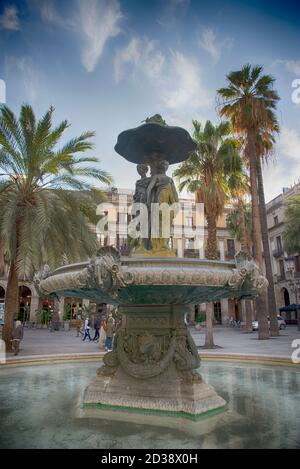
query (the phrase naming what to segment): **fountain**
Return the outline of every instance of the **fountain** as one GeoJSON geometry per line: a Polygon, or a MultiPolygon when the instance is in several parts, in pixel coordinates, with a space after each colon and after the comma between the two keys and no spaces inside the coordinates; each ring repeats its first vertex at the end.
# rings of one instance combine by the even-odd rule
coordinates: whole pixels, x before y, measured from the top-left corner
{"type": "MultiPolygon", "coordinates": [[[[151,221],[147,236],[141,237],[132,244],[130,257],[121,257],[117,251],[109,247],[100,249],[95,259],[61,267],[52,272],[47,272],[40,280],[39,287],[43,293],[74,297],[90,298],[99,302],[118,305],[123,320],[115,333],[113,349],[104,356],[102,366],[98,369],[96,378],[85,390],[83,407],[93,415],[99,412],[103,416],[106,412],[121,411],[123,416],[134,412],[154,415],[175,416],[195,420],[225,409],[226,403],[215,391],[213,387],[205,383],[196,369],[201,365],[197,348],[184,322],[184,314],[190,306],[197,303],[217,301],[222,298],[253,298],[267,287],[267,281],[259,272],[255,263],[242,258],[236,263],[198,259],[177,258],[160,231],[157,238],[152,237],[151,221]]],[[[137,180],[134,201],[147,205],[151,216],[151,204],[156,203],[174,204],[179,199],[172,179],[166,175],[167,165],[184,161],[197,146],[186,130],[176,127],[168,127],[158,114],[137,128],[122,132],[114,149],[129,161],[135,163],[141,178],[137,180]],[[148,166],[152,173],[147,177],[148,166]]]]}

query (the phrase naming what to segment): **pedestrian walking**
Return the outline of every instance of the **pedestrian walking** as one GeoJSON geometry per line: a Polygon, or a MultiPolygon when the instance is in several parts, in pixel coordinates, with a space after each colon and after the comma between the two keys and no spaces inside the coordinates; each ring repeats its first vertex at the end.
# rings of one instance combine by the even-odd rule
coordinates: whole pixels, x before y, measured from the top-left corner
{"type": "Polygon", "coordinates": [[[82,340],[85,341],[86,337],[87,339],[88,337],[89,341],[93,341],[92,340],[90,336],[90,319],[88,317],[85,319],[84,326],[84,336],[82,340]]]}
{"type": "Polygon", "coordinates": [[[23,338],[24,330],[21,321],[17,320],[19,321],[16,321],[15,326],[12,333],[12,348],[14,352],[14,355],[18,355],[20,348],[20,343],[23,338]]]}
{"type": "Polygon", "coordinates": [[[83,333],[81,329],[81,321],[82,323],[80,316],[77,316],[75,320],[75,324],[77,333],[77,337],[80,337],[78,336],[83,335],[83,333]]]}
{"type": "Polygon", "coordinates": [[[93,341],[98,341],[100,336],[99,332],[101,319],[99,318],[101,317],[97,317],[95,321],[94,328],[95,332],[94,336],[93,341]]]}
{"type": "Polygon", "coordinates": [[[111,351],[112,349],[113,337],[115,330],[115,321],[112,315],[112,313],[109,313],[108,317],[105,324],[106,339],[105,344],[105,351],[111,351]]]}
{"type": "Polygon", "coordinates": [[[106,323],[105,319],[102,318],[100,322],[100,332],[99,343],[99,347],[100,349],[104,349],[105,348],[106,336],[106,330],[105,332],[106,323]]]}

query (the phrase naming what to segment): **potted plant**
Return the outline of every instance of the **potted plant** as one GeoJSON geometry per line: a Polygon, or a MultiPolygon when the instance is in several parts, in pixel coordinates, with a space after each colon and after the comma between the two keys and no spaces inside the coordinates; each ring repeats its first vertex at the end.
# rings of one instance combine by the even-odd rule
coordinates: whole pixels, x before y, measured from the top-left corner
{"type": "Polygon", "coordinates": [[[38,322],[40,322],[42,328],[46,328],[48,327],[51,316],[49,310],[45,309],[42,308],[42,309],[36,311],[36,315],[38,320],[38,322]]]}
{"type": "Polygon", "coordinates": [[[195,329],[199,331],[201,330],[202,324],[202,323],[206,321],[206,317],[205,313],[201,312],[197,315],[197,316],[195,320],[195,329]]]}
{"type": "Polygon", "coordinates": [[[65,331],[69,331],[70,329],[71,313],[72,305],[69,303],[64,306],[63,322],[64,320],[64,329],[65,331]]]}

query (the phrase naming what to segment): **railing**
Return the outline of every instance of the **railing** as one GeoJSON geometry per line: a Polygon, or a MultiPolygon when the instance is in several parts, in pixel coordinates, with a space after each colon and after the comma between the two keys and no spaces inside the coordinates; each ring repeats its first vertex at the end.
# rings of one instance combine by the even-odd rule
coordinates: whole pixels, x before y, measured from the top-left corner
{"type": "Polygon", "coordinates": [[[199,250],[189,249],[185,249],[184,253],[184,257],[189,258],[199,258],[199,250]]]}
{"type": "Polygon", "coordinates": [[[277,282],[282,282],[287,280],[286,277],[286,275],[284,274],[277,274],[276,277],[277,282]]]}
{"type": "Polygon", "coordinates": [[[120,254],[123,256],[128,256],[130,253],[130,248],[127,246],[121,246],[119,249],[120,254]]]}
{"type": "Polygon", "coordinates": [[[279,247],[275,249],[272,252],[272,253],[275,258],[280,257],[284,255],[284,251],[282,247],[279,247]]]}
{"type": "Polygon", "coordinates": [[[227,251],[229,252],[225,252],[225,259],[231,260],[229,259],[234,259],[235,253],[234,251],[227,251]]]}

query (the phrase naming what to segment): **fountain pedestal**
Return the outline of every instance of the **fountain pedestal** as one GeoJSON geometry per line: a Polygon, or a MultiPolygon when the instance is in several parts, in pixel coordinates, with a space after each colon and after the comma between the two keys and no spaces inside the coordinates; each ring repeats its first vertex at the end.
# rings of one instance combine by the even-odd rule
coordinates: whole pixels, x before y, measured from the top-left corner
{"type": "Polygon", "coordinates": [[[84,402],[84,408],[93,408],[131,412],[141,412],[150,414],[171,415],[197,419],[200,415],[211,414],[223,409],[226,403],[214,390],[211,386],[202,381],[201,375],[195,370],[201,365],[197,349],[191,336],[183,321],[184,312],[188,309],[185,305],[167,306],[140,305],[121,308],[122,316],[122,323],[116,334],[113,351],[104,356],[104,365],[98,370],[96,380],[91,383],[85,391],[84,402]]]}

